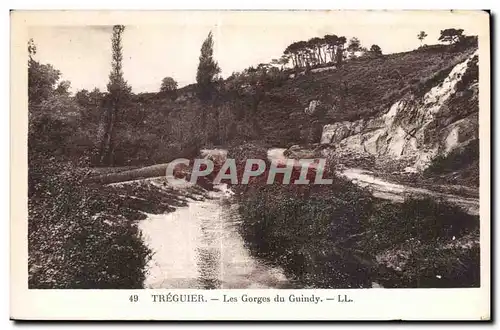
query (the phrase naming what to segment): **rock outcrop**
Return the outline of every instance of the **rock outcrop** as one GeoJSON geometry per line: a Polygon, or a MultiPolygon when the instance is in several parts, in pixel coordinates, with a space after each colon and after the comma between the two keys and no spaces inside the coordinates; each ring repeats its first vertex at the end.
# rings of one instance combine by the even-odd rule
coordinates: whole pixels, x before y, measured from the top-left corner
{"type": "MultiPolygon", "coordinates": [[[[444,155],[478,137],[478,96],[477,71],[470,73],[477,65],[478,56],[476,51],[464,61],[455,66],[444,80],[432,88],[422,96],[409,95],[394,103],[387,112],[375,118],[338,122],[324,126],[321,138],[321,144],[332,144],[339,148],[344,148],[390,159],[405,159],[410,160],[413,168],[420,171],[428,167],[433,158],[439,155],[444,155]],[[472,106],[464,110],[462,105],[465,99],[472,106]]],[[[408,171],[415,171],[409,167],[408,171]]]]}
{"type": "Polygon", "coordinates": [[[313,115],[316,111],[317,107],[321,104],[321,102],[317,100],[314,100],[310,102],[308,107],[306,108],[305,108],[304,112],[309,115],[313,115]]]}

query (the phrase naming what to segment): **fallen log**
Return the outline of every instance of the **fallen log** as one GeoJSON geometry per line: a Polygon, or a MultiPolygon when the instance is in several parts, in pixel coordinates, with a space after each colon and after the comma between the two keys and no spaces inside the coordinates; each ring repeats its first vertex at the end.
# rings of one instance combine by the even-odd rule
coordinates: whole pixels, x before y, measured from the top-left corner
{"type": "Polygon", "coordinates": [[[169,163],[164,163],[145,167],[137,169],[123,171],[87,177],[84,183],[89,183],[108,184],[128,181],[151,178],[156,177],[161,177],[166,175],[166,170],[169,163]]]}
{"type": "Polygon", "coordinates": [[[135,169],[92,176],[86,177],[85,183],[89,183],[108,184],[128,181],[151,178],[158,177],[164,177],[166,174],[166,170],[169,163],[175,159],[182,158],[192,159],[196,157],[200,154],[200,144],[194,143],[189,147],[185,148],[182,152],[176,155],[176,157],[169,157],[165,163],[153,165],[135,169]]]}

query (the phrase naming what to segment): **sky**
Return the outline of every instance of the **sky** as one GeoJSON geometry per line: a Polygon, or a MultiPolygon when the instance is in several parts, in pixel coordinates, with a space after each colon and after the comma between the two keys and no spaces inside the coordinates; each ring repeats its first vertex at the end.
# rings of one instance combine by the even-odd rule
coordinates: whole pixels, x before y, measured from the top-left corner
{"type": "MultiPolygon", "coordinates": [[[[362,45],[369,48],[373,44],[380,45],[384,54],[407,51],[417,48],[420,44],[416,34],[423,30],[429,35],[424,42],[428,44],[436,44],[440,30],[447,28],[463,28],[466,35],[477,35],[479,31],[473,16],[463,12],[387,12],[365,11],[354,12],[336,11],[293,11],[227,12],[177,12],[157,13],[153,15],[144,14],[140,20],[126,20],[120,23],[126,26],[123,36],[123,64],[124,76],[135,93],[158,91],[164,77],[169,76],[175,79],[180,87],[195,82],[196,72],[201,45],[209,31],[213,32],[215,45],[214,56],[221,68],[223,77],[227,77],[233,72],[270,61],[281,56],[286,46],[293,42],[333,34],[359,38],[362,45]]],[[[67,20],[62,24],[45,20],[43,24],[30,26],[27,38],[33,38],[37,47],[36,59],[43,63],[49,63],[62,72],[62,79],[71,81],[71,92],[83,89],[91,90],[96,87],[105,90],[110,70],[112,24],[104,24],[102,19],[95,24],[90,19],[88,24],[82,24],[82,20],[75,20],[74,24],[67,20]]]]}

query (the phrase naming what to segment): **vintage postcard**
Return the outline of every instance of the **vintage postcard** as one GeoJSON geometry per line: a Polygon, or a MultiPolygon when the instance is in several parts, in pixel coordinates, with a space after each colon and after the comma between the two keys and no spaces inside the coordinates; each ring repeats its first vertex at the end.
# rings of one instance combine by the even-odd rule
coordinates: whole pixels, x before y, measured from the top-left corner
{"type": "Polygon", "coordinates": [[[482,11],[11,11],[11,318],[21,320],[490,320],[490,57],[489,12],[482,11]]]}

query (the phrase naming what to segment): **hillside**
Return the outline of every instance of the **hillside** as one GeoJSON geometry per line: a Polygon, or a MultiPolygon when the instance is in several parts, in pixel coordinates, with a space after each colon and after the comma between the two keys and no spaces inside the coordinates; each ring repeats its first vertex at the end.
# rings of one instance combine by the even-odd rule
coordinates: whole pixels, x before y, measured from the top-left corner
{"type": "Polygon", "coordinates": [[[318,118],[322,123],[342,121],[350,121],[370,117],[389,108],[396,100],[411,92],[424,93],[426,89],[430,89],[435,81],[444,76],[457,64],[462,61],[473,51],[473,47],[459,51],[443,46],[436,48],[431,48],[404,53],[387,55],[380,58],[368,58],[351,60],[337,70],[303,76],[290,80],[281,87],[272,90],[259,106],[260,118],[268,130],[285,125],[296,127],[302,125],[304,120],[309,119],[304,113],[304,109],[313,100],[319,100],[326,113],[318,118]],[[280,119],[288,119],[285,123],[280,119]],[[284,107],[281,102],[286,102],[284,107]]]}
{"type": "MultiPolygon", "coordinates": [[[[425,95],[444,81],[456,66],[470,58],[477,48],[476,38],[459,45],[434,45],[403,53],[355,58],[345,61],[340,67],[314,68],[309,73],[297,75],[294,70],[284,70],[274,77],[269,73],[246,76],[240,80],[230,78],[218,82],[217,92],[211,101],[201,103],[197,96],[195,84],[178,89],[175,96],[163,93],[145,93],[132,96],[123,112],[115,137],[114,166],[142,166],[164,163],[178,157],[194,157],[201,147],[220,146],[228,147],[251,142],[267,147],[315,146],[327,135],[331,136],[332,126],[338,130],[333,141],[328,141],[328,147],[336,149],[337,158],[348,158],[348,165],[366,167],[366,162],[359,164],[352,161],[362,153],[362,158],[377,157],[376,167],[388,169],[384,161],[393,161],[379,145],[374,152],[359,139],[372,139],[364,133],[384,125],[382,117],[399,102],[407,105],[398,112],[395,124],[402,122],[401,128],[408,133],[421,124],[412,123],[418,116],[425,95]],[[355,146],[356,156],[350,151],[338,150],[338,145],[355,146]]],[[[95,136],[99,131],[99,122],[105,104],[75,102],[66,97],[42,104],[53,115],[64,99],[73,113],[82,113],[82,118],[61,123],[54,141],[46,141],[40,149],[49,152],[59,148],[60,134],[70,138],[72,158],[86,153],[94,165],[90,151],[96,148],[95,136]]],[[[477,94],[477,65],[473,64],[464,77],[457,78],[445,102],[439,105],[439,118],[433,121],[434,129],[426,131],[421,140],[444,139],[438,134],[432,134],[462,119],[473,126],[478,113],[477,94]]],[[[442,172],[455,176],[456,171],[438,166],[428,173],[438,174],[442,172]]],[[[430,158],[445,157],[453,150],[438,150],[430,158]]],[[[472,168],[467,171],[473,175],[476,171],[472,168]]],[[[379,136],[385,136],[387,132],[380,131],[379,136]]],[[[475,180],[466,179],[468,185],[475,180]]],[[[467,163],[478,164],[473,159],[467,163]]],[[[473,129],[469,135],[476,136],[473,129]]]]}
{"type": "MultiPolygon", "coordinates": [[[[376,58],[365,58],[351,59],[335,70],[308,74],[289,79],[280,86],[265,90],[257,106],[258,119],[266,133],[266,137],[272,142],[271,135],[279,135],[271,131],[280,131],[279,126],[295,126],[309,117],[304,114],[304,109],[313,99],[322,102],[326,114],[319,119],[324,122],[349,121],[370,117],[389,108],[394,102],[408,93],[423,94],[451,71],[453,67],[467,58],[476,49],[477,45],[470,45],[458,49],[452,46],[436,45],[408,52],[386,55],[376,58]]],[[[180,101],[172,102],[161,98],[161,95],[150,93],[146,105],[161,111],[174,111],[196,105],[195,92],[193,84],[178,90],[180,101]]],[[[224,103],[233,106],[232,112],[249,111],[250,100],[242,100],[238,102],[225,94],[224,103]]],[[[252,98],[251,94],[239,93],[244,98],[252,98]]]]}
{"type": "MultiPolygon", "coordinates": [[[[412,109],[420,109],[425,96],[434,88],[441,85],[456,66],[470,58],[477,48],[474,41],[460,47],[440,45],[429,46],[409,52],[372,57],[351,59],[338,68],[322,72],[305,74],[272,84],[250,88],[228,89],[229,79],[224,85],[214,102],[204,106],[197,100],[194,85],[179,89],[176,101],[159,94],[150,94],[139,99],[136,105],[143,109],[144,125],[135,126],[138,135],[156,137],[155,141],[150,141],[141,151],[151,150],[152,154],[134,157],[130,163],[149,164],[167,161],[170,154],[179,152],[192,144],[209,146],[214,145],[228,146],[252,141],[268,147],[289,147],[296,144],[304,145],[320,143],[326,125],[342,125],[340,137],[330,143],[335,147],[345,138],[353,134],[346,126],[362,131],[369,121],[378,122],[381,115],[386,114],[397,102],[413,103],[412,109]],[[201,127],[202,122],[206,122],[206,128],[201,127]]],[[[477,65],[475,61],[471,68],[467,68],[467,73],[453,88],[443,107],[434,126],[435,131],[463,119],[473,126],[477,119],[478,108],[477,97],[477,65]]],[[[404,110],[397,116],[409,133],[414,128],[417,111],[404,110]]],[[[441,150],[437,150],[431,157],[446,156],[441,150]]],[[[434,139],[428,131],[423,139],[434,139]]],[[[376,151],[367,156],[380,156],[376,151]]],[[[436,135],[435,140],[444,138],[436,135]]],[[[287,76],[294,71],[287,70],[287,76]]],[[[366,127],[369,132],[374,127],[366,127]]]]}

